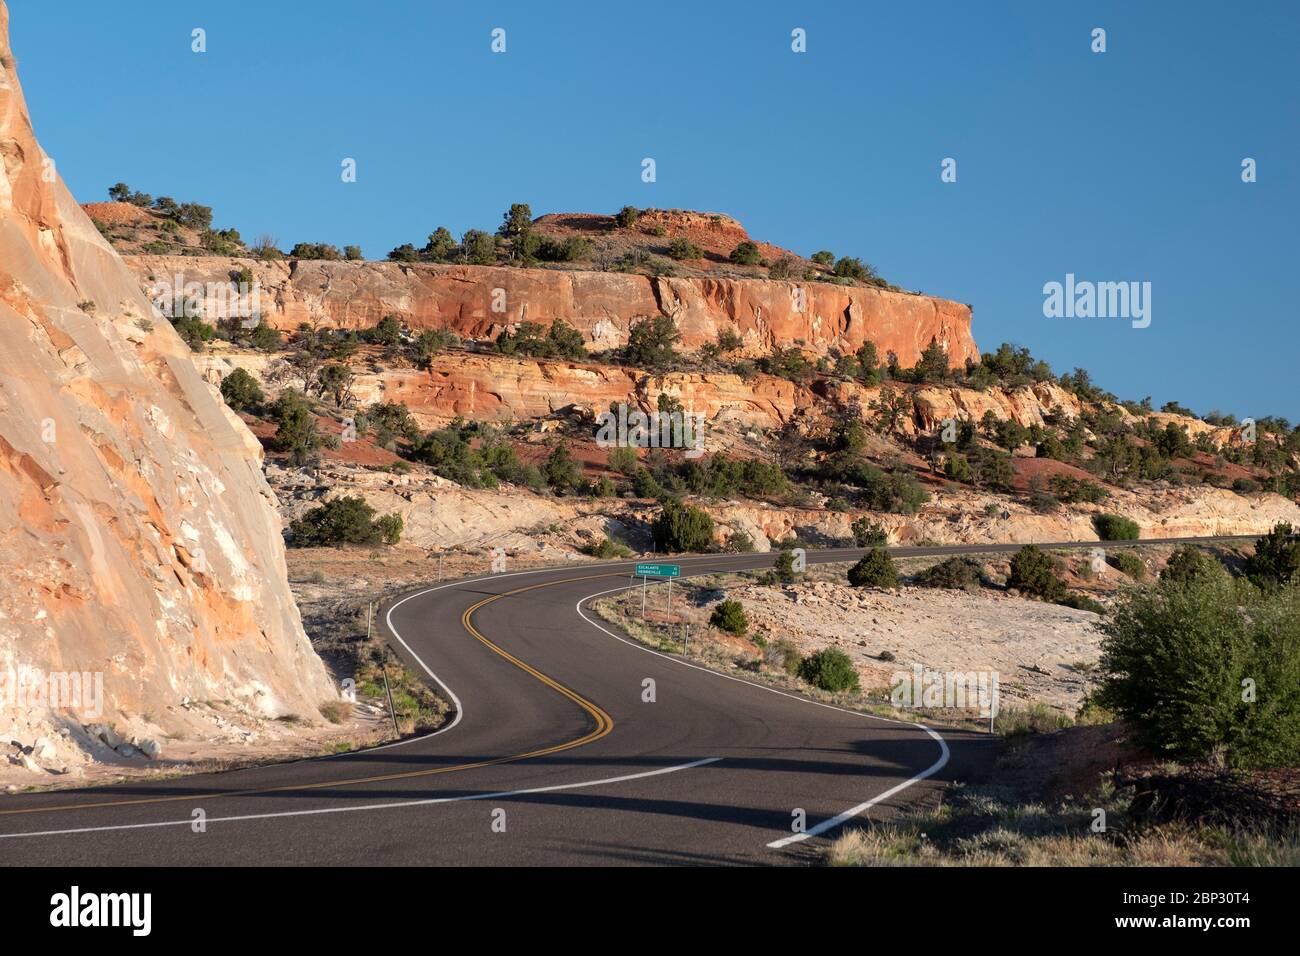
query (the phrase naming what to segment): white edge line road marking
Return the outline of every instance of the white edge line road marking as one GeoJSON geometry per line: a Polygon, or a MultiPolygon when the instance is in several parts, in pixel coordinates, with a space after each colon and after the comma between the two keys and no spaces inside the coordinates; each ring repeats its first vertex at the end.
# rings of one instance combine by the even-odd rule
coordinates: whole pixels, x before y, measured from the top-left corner
{"type": "Polygon", "coordinates": [[[939,759],[924,771],[872,798],[818,824],[806,831],[767,843],[768,848],[778,849],[820,834],[853,818],[880,802],[935,774],[947,764],[950,758],[950,750],[942,736],[926,725],[849,710],[759,684],[703,667],[677,657],[660,652],[615,634],[587,616],[582,609],[583,604],[597,597],[616,592],[628,590],[629,585],[590,594],[576,602],[575,610],[585,621],[607,635],[623,643],[671,662],[721,678],[744,684],[791,699],[863,718],[914,727],[924,731],[939,744],[941,751],[939,759]]]}
{"type": "MultiPolygon", "coordinates": [[[[450,723],[428,734],[360,750],[331,755],[322,759],[339,759],[363,753],[368,753],[406,745],[431,738],[454,728],[460,721],[464,713],[463,706],[455,694],[428,666],[405,641],[392,623],[391,617],[392,611],[408,600],[447,588],[455,587],[491,579],[543,573],[566,570],[565,566],[557,566],[530,569],[514,572],[484,575],[476,577],[458,579],[414,592],[399,599],[391,605],[385,615],[386,622],[393,635],[421,667],[449,696],[456,710],[456,716],[450,723]]],[[[627,561],[603,562],[571,566],[587,569],[612,569],[618,566],[632,563],[627,561]]],[[[922,724],[909,724],[924,729],[938,740],[945,749],[945,758],[918,780],[923,779],[942,767],[947,758],[946,753],[946,745],[940,737],[922,724]]],[[[719,555],[683,555],[674,558],[677,562],[702,560],[716,560],[719,555]]],[[[1117,544],[1113,542],[1063,542],[1055,544],[1059,548],[1066,545],[1074,545],[1078,547],[1086,547],[1101,544],[1117,544]]],[[[894,545],[886,549],[902,553],[910,550],[931,550],[920,546],[894,545]]],[[[845,551],[858,551],[863,550],[858,548],[828,548],[818,550],[822,554],[832,554],[845,551]]],[[[1149,544],[1156,544],[1181,541],[1185,539],[1151,539],[1140,543],[1149,544]]],[[[908,723],[903,721],[894,721],[887,718],[880,718],[873,715],[859,715],[863,716],[871,716],[876,719],[899,723],[908,723]]],[[[1243,538],[1255,537],[1252,535],[1240,535],[1234,537],[1243,538]]],[[[1202,539],[1192,538],[1184,540],[1194,542],[1202,539]]],[[[648,650],[640,645],[633,644],[643,650],[648,650]]],[[[766,690],[773,689],[753,684],[766,690]]],[[[719,673],[701,668],[709,673],[719,673]]],[[[970,548],[978,548],[978,545],[971,545],[970,548]]],[[[961,547],[958,543],[951,547],[961,547]]],[[[751,683],[742,679],[741,683],[751,683]]],[[[976,550],[966,553],[978,553],[976,550]]],[[[795,698],[803,701],[807,698],[795,698]]],[[[843,711],[847,713],[857,713],[850,711],[843,711]]],[[[669,660],[677,660],[669,656],[669,660]]],[[[732,677],[728,679],[740,680],[732,677]]],[[[601,596],[597,594],[590,597],[601,596]]],[[[831,709],[842,710],[832,707],[831,709]]],[[[589,623],[594,623],[587,619],[589,623]]],[[[812,703],[818,702],[806,701],[812,703]]]]}
{"type": "MultiPolygon", "coordinates": [[[[403,639],[392,621],[391,614],[399,606],[409,600],[441,590],[488,580],[525,575],[530,575],[570,570],[564,566],[537,568],[505,573],[496,573],[475,577],[458,579],[413,592],[395,601],[385,614],[385,621],[391,633],[435,683],[446,692],[454,707],[456,716],[449,724],[427,734],[360,750],[331,755],[323,759],[335,759],[379,751],[423,741],[453,729],[462,719],[464,712],[463,704],[451,689],[403,639]]],[[[571,567],[593,570],[612,569],[629,562],[614,562],[577,565],[571,567]]],[[[705,559],[717,560],[717,555],[685,555],[676,560],[705,559]]]]}
{"type": "MultiPolygon", "coordinates": [[[[385,614],[385,621],[391,633],[425,672],[449,697],[457,714],[449,724],[427,734],[360,750],[331,755],[323,759],[335,759],[379,751],[423,741],[453,729],[462,719],[464,712],[463,704],[451,689],[404,640],[392,622],[391,615],[396,608],[407,601],[437,591],[483,581],[509,577],[564,571],[570,569],[564,566],[537,568],[513,572],[492,574],[459,579],[416,591],[395,601],[385,614]]],[[[586,569],[611,569],[626,562],[611,562],[572,566],[586,569]]],[[[716,559],[716,555],[693,555],[685,558],[716,559]]]]}
{"type": "MultiPolygon", "coordinates": [[[[615,634],[584,615],[581,605],[596,597],[629,589],[630,585],[594,593],[578,601],[574,608],[585,621],[616,640],[674,663],[799,701],[867,719],[910,726],[923,730],[939,744],[942,752],[939,760],[921,773],[871,799],[817,825],[811,829],[767,844],[768,848],[780,848],[822,833],[858,815],[877,803],[937,773],[950,760],[950,751],[945,740],[929,726],[844,709],[714,671],[654,650],[615,634]]],[[[722,757],[713,757],[677,766],[621,777],[541,788],[397,803],[212,818],[207,822],[226,822],[406,807],[533,794],[620,782],[689,769],[721,761],[722,757]]],[[[451,723],[428,734],[363,750],[334,755],[340,757],[403,746],[436,736],[455,727],[463,717],[464,706],[448,685],[440,679],[405,641],[391,622],[392,611],[408,600],[440,590],[491,579],[543,573],[564,569],[547,567],[456,580],[414,592],[394,602],[384,616],[391,633],[429,676],[447,693],[456,709],[456,717],[451,723]]],[[[188,825],[192,820],[182,820],[92,828],[44,831],[0,835],[2,839],[188,825]]],[[[595,563],[581,567],[593,569],[615,567],[615,562],[603,565],[595,563]]],[[[677,558],[678,562],[692,558],[717,558],[712,555],[689,555],[677,558]]],[[[853,549],[823,549],[828,552],[853,549]]]]}
{"type": "MultiPolygon", "coordinates": [[[[653,777],[695,768],[718,762],[722,757],[710,757],[668,767],[638,773],[579,782],[524,789],[356,806],[348,806],[206,818],[207,823],[237,822],[339,813],[405,808],[490,799],[499,799],[600,786],[653,777]]],[[[179,820],[5,834],[0,834],[0,839],[65,835],[182,826],[189,826],[194,821],[190,818],[179,820]]]]}

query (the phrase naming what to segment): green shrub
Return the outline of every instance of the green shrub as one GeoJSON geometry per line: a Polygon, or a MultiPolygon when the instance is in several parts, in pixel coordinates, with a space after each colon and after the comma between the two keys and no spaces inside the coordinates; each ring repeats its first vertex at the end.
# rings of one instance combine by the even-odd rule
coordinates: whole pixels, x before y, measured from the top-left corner
{"type": "Polygon", "coordinates": [[[899,584],[899,577],[896,565],[887,552],[880,548],[875,548],[850,568],[847,574],[848,581],[852,586],[863,587],[896,588],[899,584]]]}
{"type": "Polygon", "coordinates": [[[731,263],[743,265],[757,265],[763,260],[758,246],[751,241],[746,240],[739,243],[728,256],[731,263]]]}
{"type": "Polygon", "coordinates": [[[675,470],[677,475],[691,492],[712,498],[727,498],[738,494],[753,498],[759,498],[780,494],[788,488],[787,479],[778,466],[758,459],[743,459],[731,458],[719,453],[702,458],[684,460],[675,470]]]}
{"type": "Polygon", "coordinates": [[[698,246],[685,237],[675,237],[668,245],[667,252],[670,257],[679,261],[703,258],[703,252],[698,246]]]}
{"type": "Polygon", "coordinates": [[[969,461],[963,454],[950,454],[944,462],[944,475],[951,480],[964,483],[969,483],[973,476],[969,461]]]}
{"type": "Polygon", "coordinates": [[[665,495],[664,489],[648,468],[638,467],[632,477],[633,492],[636,497],[659,499],[665,495]]]}
{"type": "Polygon", "coordinates": [[[556,443],[541,469],[547,484],[558,492],[565,492],[577,486],[581,476],[581,469],[570,453],[567,442],[562,440],[556,443]]]}
{"type": "Polygon", "coordinates": [[[401,343],[402,333],[402,327],[399,318],[394,315],[386,315],[374,326],[362,333],[362,337],[370,343],[388,347],[395,347],[401,343]]]}
{"type": "Polygon", "coordinates": [[[366,428],[374,434],[377,442],[381,447],[390,447],[398,437],[413,442],[419,435],[418,425],[407,407],[404,403],[385,402],[372,404],[365,409],[363,416],[366,428]]]}
{"type": "Polygon", "coordinates": [[[774,572],[778,580],[784,583],[790,583],[794,581],[797,575],[794,569],[794,556],[793,551],[784,547],[777,556],[774,567],[774,572]]]}
{"type": "Polygon", "coordinates": [[[755,549],[755,545],[751,536],[747,533],[741,530],[736,530],[731,533],[727,541],[726,548],[729,552],[742,553],[752,553],[755,549]]]}
{"type": "Polygon", "coordinates": [[[1191,545],[1183,545],[1175,550],[1160,573],[1160,580],[1182,583],[1205,577],[1226,577],[1228,572],[1216,558],[1191,545]]]}
{"type": "Polygon", "coordinates": [[[1276,525],[1269,533],[1257,540],[1254,553],[1245,563],[1245,573],[1253,583],[1262,588],[1273,588],[1287,585],[1294,581],[1300,581],[1300,535],[1295,532],[1291,524],[1283,522],[1276,525]]]}
{"type": "Polygon", "coordinates": [[[1140,529],[1136,522],[1120,516],[1109,514],[1103,514],[1093,517],[1093,526],[1101,541],[1115,541],[1138,540],[1140,536],[1140,529]]]}
{"type": "Polygon", "coordinates": [[[826,477],[840,479],[861,489],[864,503],[870,510],[906,514],[915,513],[930,497],[913,473],[903,467],[889,473],[865,461],[852,460],[846,464],[828,463],[829,472],[826,477]]]}
{"type": "Polygon", "coordinates": [[[1071,475],[1053,475],[1049,480],[1049,487],[1052,493],[1066,504],[1082,503],[1099,503],[1109,497],[1109,492],[1099,484],[1071,475]]]}
{"type": "Polygon", "coordinates": [[[562,358],[580,360],[588,357],[582,333],[558,317],[546,328],[539,323],[528,321],[520,323],[514,331],[506,330],[499,335],[496,344],[498,350],[507,355],[521,355],[544,358],[562,358]]]}
{"type": "Polygon", "coordinates": [[[759,360],[759,366],[766,373],[798,383],[806,382],[814,373],[815,367],[807,358],[799,347],[782,348],[778,346],[773,349],[770,355],[759,360]]]}
{"type": "Polygon", "coordinates": [[[883,526],[864,515],[854,520],[851,525],[851,532],[853,536],[854,542],[857,547],[882,547],[887,544],[888,536],[883,526]]]}
{"type": "Polygon", "coordinates": [[[422,368],[428,368],[434,358],[441,354],[447,349],[459,343],[459,338],[448,330],[438,330],[426,330],[420,333],[405,351],[407,355],[413,363],[422,368]]]}
{"type": "Polygon", "coordinates": [[[669,553],[678,552],[704,552],[712,542],[713,521],[709,514],[698,508],[670,500],[665,502],[660,513],[653,521],[651,528],[656,546],[659,550],[669,553]]]}
{"type": "Polygon", "coordinates": [[[436,474],[470,488],[495,488],[500,480],[532,485],[531,474],[521,467],[511,446],[501,435],[487,427],[469,426],[458,422],[439,430],[433,431],[413,443],[410,453],[411,458],[429,466],[436,474]],[[472,447],[471,440],[476,437],[480,440],[478,447],[472,447]]]}
{"type": "Polygon", "coordinates": [[[294,389],[285,389],[272,407],[272,419],[278,427],[273,441],[278,449],[289,453],[292,463],[299,466],[311,459],[316,451],[326,443],[319,432],[316,418],[303,396],[294,389]]]}
{"type": "Polygon", "coordinates": [[[1011,455],[995,449],[976,447],[971,450],[969,457],[972,473],[972,479],[977,485],[1006,492],[1014,489],[1015,473],[1011,455]]]}
{"type": "Polygon", "coordinates": [[[874,274],[873,268],[856,257],[843,256],[836,261],[833,271],[836,276],[843,278],[865,281],[871,278],[874,274]]]}
{"type": "Polygon", "coordinates": [[[1066,587],[1059,573],[1059,565],[1054,557],[1033,545],[1028,545],[1016,552],[1011,561],[1007,586],[1028,595],[1050,601],[1057,601],[1065,596],[1066,587]]]}
{"type": "Polygon", "coordinates": [[[748,619],[740,602],[733,600],[724,600],[714,608],[709,621],[710,625],[731,634],[738,636],[744,636],[748,629],[749,625],[748,619]]]}
{"type": "Polygon", "coordinates": [[[247,332],[245,340],[248,345],[255,349],[268,352],[280,349],[284,343],[283,337],[279,331],[262,320],[255,328],[247,332]]]}
{"type": "Polygon", "coordinates": [[[803,657],[794,643],[786,638],[780,638],[769,649],[769,656],[778,664],[785,673],[791,676],[797,676],[803,661],[803,657]]]}
{"type": "Polygon", "coordinates": [[[361,545],[383,543],[396,544],[402,531],[402,520],[398,514],[392,514],[376,519],[374,509],[359,496],[344,496],[330,501],[309,511],[290,525],[291,544],[296,547],[315,547],[348,544],[361,545]]]}
{"type": "Polygon", "coordinates": [[[461,242],[461,255],[468,263],[480,265],[491,265],[496,263],[498,259],[498,247],[496,237],[484,231],[475,229],[469,229],[463,234],[461,242]]]}
{"type": "Polygon", "coordinates": [[[860,685],[858,675],[848,655],[836,648],[825,648],[803,659],[798,669],[798,677],[823,690],[835,693],[844,692],[858,692],[860,685]]]}
{"type": "Polygon", "coordinates": [[[404,521],[398,513],[390,513],[376,519],[374,523],[375,529],[383,543],[391,546],[398,543],[404,528],[404,521]]]}
{"type": "Polygon", "coordinates": [[[971,558],[962,556],[949,558],[921,571],[917,576],[917,582],[924,587],[957,589],[974,592],[979,590],[985,578],[985,569],[979,562],[971,558]]]}
{"type": "MultiPolygon", "coordinates": [[[[203,352],[206,343],[210,341],[215,337],[216,331],[214,327],[198,318],[187,315],[171,318],[172,326],[193,352],[203,352]]],[[[91,308],[93,312],[93,302],[91,308]]]]}
{"type": "Polygon", "coordinates": [[[634,475],[640,463],[639,455],[636,450],[629,447],[620,446],[609,450],[607,458],[607,468],[627,476],[634,475]]]}
{"type": "Polygon", "coordinates": [[[740,350],[743,346],[743,340],[734,329],[728,328],[719,332],[717,336],[717,344],[719,351],[723,354],[728,354],[740,350]]]}
{"type": "Polygon", "coordinates": [[[228,406],[236,411],[254,412],[264,400],[264,394],[257,380],[243,368],[236,368],[222,379],[220,388],[222,396],[228,406]]]}
{"type": "Polygon", "coordinates": [[[1106,607],[1089,596],[1076,592],[1069,592],[1057,600],[1057,604],[1079,610],[1085,610],[1100,615],[1106,614],[1106,607]]]}
{"type": "Polygon", "coordinates": [[[630,364],[654,368],[662,367],[675,361],[679,357],[673,347],[680,338],[680,334],[673,319],[663,314],[643,319],[631,326],[627,344],[624,348],[624,358],[630,364]]]}
{"type": "Polygon", "coordinates": [[[605,536],[599,542],[587,547],[586,551],[589,555],[606,560],[616,559],[628,557],[632,552],[624,545],[605,536]]]}
{"type": "Polygon", "coordinates": [[[1264,593],[1224,574],[1200,574],[1183,581],[1168,579],[1122,596],[1105,624],[1101,667],[1104,677],[1097,701],[1115,712],[1133,728],[1139,743],[1158,754],[1181,760],[1199,761],[1220,757],[1231,767],[1295,766],[1300,760],[1300,589],[1286,588],[1264,593]]]}
{"type": "Polygon", "coordinates": [[[1109,563],[1123,573],[1136,580],[1141,580],[1145,575],[1145,565],[1138,556],[1129,551],[1118,551],[1108,556],[1109,563]]]}
{"type": "Polygon", "coordinates": [[[337,261],[343,257],[337,247],[326,243],[296,243],[289,254],[289,258],[302,259],[337,261]]]}

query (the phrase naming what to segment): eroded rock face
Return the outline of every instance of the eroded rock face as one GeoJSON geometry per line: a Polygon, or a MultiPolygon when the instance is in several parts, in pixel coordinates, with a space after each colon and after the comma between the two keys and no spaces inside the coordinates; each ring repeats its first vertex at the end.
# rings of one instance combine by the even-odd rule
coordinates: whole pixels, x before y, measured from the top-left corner
{"type": "MultiPolygon", "coordinates": [[[[892,350],[904,366],[912,366],[932,340],[944,346],[954,367],[980,355],[972,337],[970,307],[947,300],[870,288],[845,287],[826,283],[714,278],[668,278],[604,272],[369,262],[282,261],[269,263],[227,258],[136,256],[126,260],[142,286],[168,292],[193,282],[207,286],[229,282],[233,273],[249,267],[258,283],[261,312],[271,324],[286,331],[305,323],[366,329],[392,313],[415,329],[446,328],[465,338],[488,339],[522,320],[547,324],[560,317],[580,330],[593,349],[612,348],[625,342],[629,326],[639,318],[666,313],[676,321],[687,350],[715,340],[722,329],[738,330],[751,356],[798,344],[813,354],[854,351],[868,338],[876,344],[882,361],[892,350]]],[[[204,303],[209,322],[222,317],[222,298],[214,295],[204,303]]]]}
{"type": "MultiPolygon", "coordinates": [[[[167,321],[155,319],[138,283],[75,202],[36,143],[9,49],[7,8],[0,2],[0,421],[0,672],[103,672],[103,724],[145,716],[163,732],[183,733],[190,725],[182,701],[227,701],[255,713],[318,718],[318,704],[338,696],[304,634],[288,585],[276,503],[261,473],[260,445],[193,368],[187,349],[167,321]]],[[[17,710],[6,700],[0,726],[43,719],[65,728],[91,722],[79,714],[33,706],[17,710]]]]}

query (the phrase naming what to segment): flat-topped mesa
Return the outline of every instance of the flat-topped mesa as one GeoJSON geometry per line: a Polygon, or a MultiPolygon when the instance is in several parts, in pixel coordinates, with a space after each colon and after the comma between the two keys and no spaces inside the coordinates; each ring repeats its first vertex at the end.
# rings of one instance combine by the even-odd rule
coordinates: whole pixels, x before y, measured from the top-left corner
{"type": "Polygon", "coordinates": [[[200,719],[182,706],[186,701],[227,701],[252,713],[318,719],[317,706],[338,696],[306,638],[288,586],[279,517],[261,470],[261,446],[194,369],[188,349],[168,322],[155,319],[138,283],[71,196],[35,139],[8,43],[8,11],[0,1],[0,387],[0,668],[7,676],[99,673],[104,691],[99,714],[53,699],[0,714],[0,729],[19,739],[42,724],[79,732],[74,724],[98,719],[123,731],[184,734],[200,719]]]}
{"type": "MultiPolygon", "coordinates": [[[[197,282],[205,288],[230,281],[232,274],[250,268],[257,283],[262,314],[269,323],[286,331],[305,323],[355,329],[368,328],[387,315],[396,315],[413,329],[446,329],[466,339],[488,340],[524,320],[547,325],[560,318],[578,329],[593,349],[614,348],[626,342],[629,327],[641,318],[663,314],[674,319],[681,334],[681,348],[692,349],[713,341],[728,328],[741,335],[746,355],[766,354],[776,347],[798,346],[814,355],[854,352],[866,339],[875,343],[882,360],[892,351],[903,366],[912,366],[932,340],[944,347],[954,368],[980,356],[972,336],[970,307],[953,301],[871,287],[842,285],[819,281],[656,276],[611,272],[488,266],[297,260],[267,262],[236,258],[139,255],[125,260],[143,287],[197,282]]],[[[204,304],[208,321],[223,317],[216,297],[204,304]]]]}

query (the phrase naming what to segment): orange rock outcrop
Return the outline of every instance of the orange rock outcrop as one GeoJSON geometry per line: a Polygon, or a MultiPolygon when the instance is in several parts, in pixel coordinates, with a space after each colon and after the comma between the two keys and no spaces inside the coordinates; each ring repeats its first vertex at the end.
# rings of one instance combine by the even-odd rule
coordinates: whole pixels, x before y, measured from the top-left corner
{"type": "MultiPolygon", "coordinates": [[[[261,470],[260,445],[195,370],[185,345],[166,321],[156,321],[138,283],[65,188],[35,138],[8,44],[8,11],[0,1],[0,405],[0,671],[102,672],[104,693],[102,720],[111,723],[145,716],[159,734],[186,731],[185,701],[229,701],[254,713],[316,718],[318,705],[337,694],[305,635],[287,583],[279,517],[261,470]]],[[[50,720],[66,730],[87,718],[76,711],[50,710],[50,720]]],[[[36,719],[35,707],[0,717],[0,721],[36,719]]]]}
{"type": "Polygon", "coordinates": [[[217,257],[133,256],[125,260],[143,286],[168,302],[178,286],[204,290],[204,315],[211,321],[221,318],[229,296],[207,294],[244,268],[251,269],[258,287],[258,304],[267,321],[281,329],[296,329],[301,323],[358,329],[371,327],[387,314],[397,315],[413,329],[448,329],[465,339],[491,339],[510,326],[529,320],[546,325],[560,318],[579,329],[593,349],[613,348],[625,342],[630,325],[642,317],[664,314],[676,320],[686,350],[714,341],[722,330],[738,331],[748,355],[766,354],[774,347],[800,346],[813,355],[854,351],[866,340],[874,341],[882,359],[891,351],[908,367],[933,340],[945,347],[953,367],[978,356],[968,306],[943,299],[866,287],[849,287],[826,282],[720,278],[672,278],[610,272],[477,266],[300,260],[268,262],[217,257]]]}

